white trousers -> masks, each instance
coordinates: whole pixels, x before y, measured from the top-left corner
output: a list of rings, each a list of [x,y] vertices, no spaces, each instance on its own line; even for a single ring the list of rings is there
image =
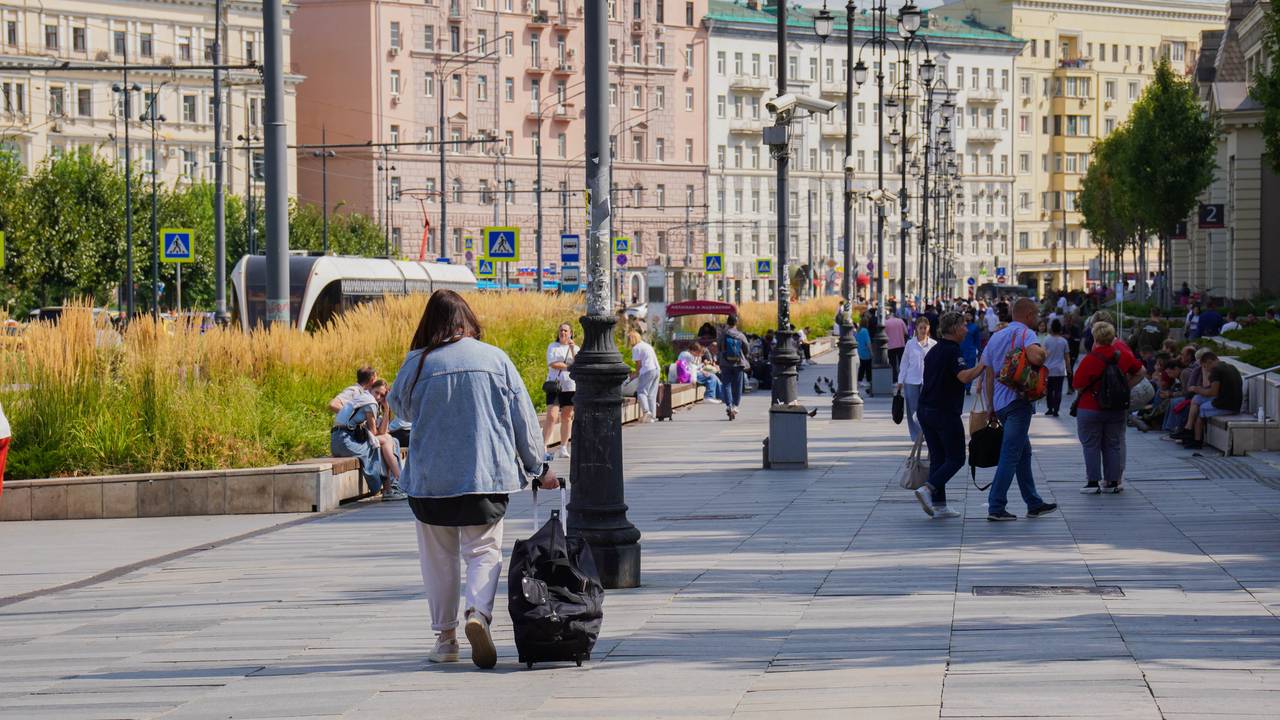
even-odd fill
[[[657,372],[642,372],[638,376],[637,400],[642,413],[656,417],[656,405],[659,375]]]
[[[490,525],[455,526],[437,526],[416,522],[422,577],[430,609],[433,631],[438,632],[456,628],[459,623],[459,603],[461,591],[461,564],[466,564],[466,609],[479,611],[491,619],[502,566],[501,548],[503,536],[503,520]]]

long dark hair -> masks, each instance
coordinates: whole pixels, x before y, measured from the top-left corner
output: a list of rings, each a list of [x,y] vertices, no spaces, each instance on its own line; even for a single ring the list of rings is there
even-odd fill
[[[482,329],[474,313],[466,302],[457,292],[445,288],[434,292],[428,302],[418,327],[410,344],[410,351],[423,349],[408,396],[412,397],[414,391],[427,355],[436,349],[465,337],[471,337],[478,340],[482,338]]]
[[[462,337],[482,338],[482,329],[474,313],[464,299],[456,291],[445,289],[436,291],[431,295],[410,345],[410,351],[426,348],[427,353]]]

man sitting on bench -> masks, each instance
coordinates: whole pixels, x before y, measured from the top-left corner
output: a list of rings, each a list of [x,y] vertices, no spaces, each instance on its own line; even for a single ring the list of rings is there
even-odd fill
[[[1204,352],[1200,359],[1202,377],[1207,379],[1207,385],[1194,386],[1189,389],[1193,394],[1187,424],[1181,431],[1173,436],[1175,440],[1181,441],[1186,449],[1202,449],[1206,418],[1239,414],[1243,399],[1242,377],[1237,369],[1229,363],[1223,362],[1212,352]]]
[[[359,367],[356,373],[356,384],[349,386],[338,393],[328,404],[328,410],[335,415],[342,410],[345,405],[353,400],[362,393],[368,392],[378,377],[376,370],[370,366]]]

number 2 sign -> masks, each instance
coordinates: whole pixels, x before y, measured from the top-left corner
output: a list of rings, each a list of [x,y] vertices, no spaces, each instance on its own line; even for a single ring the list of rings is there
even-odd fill
[[[1225,205],[1220,203],[1218,204],[1203,204],[1199,205],[1198,224],[1200,228],[1225,228]]]

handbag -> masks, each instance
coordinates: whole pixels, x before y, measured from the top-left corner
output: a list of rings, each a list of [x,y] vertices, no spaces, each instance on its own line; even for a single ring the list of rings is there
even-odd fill
[[[899,484],[903,489],[915,490],[927,484],[930,468],[929,460],[920,458],[924,440],[923,433],[914,443],[911,451],[906,460],[902,471],[899,477]]]
[[[970,410],[968,423],[969,431],[971,434],[987,426],[990,420],[991,415],[987,407],[985,391],[980,388],[974,394],[974,398]]]
[[[905,399],[899,389],[895,394],[892,400],[892,419],[895,424],[901,424],[905,416]]]
[[[543,383],[542,388],[543,392],[548,396],[553,396],[559,392],[559,385],[558,380],[548,380]]]
[[[972,480],[976,488],[981,491],[985,491],[990,487],[990,483],[986,486],[979,486],[976,480],[976,469],[998,466],[1003,438],[1003,427],[997,418],[991,417],[989,423],[971,434],[968,449],[968,454]]]
[[[1011,389],[1031,403],[1044,397],[1047,391],[1047,369],[1042,365],[1033,365],[1027,356],[1026,347],[1026,331],[1021,335],[1022,343],[1020,347],[1014,342],[1005,356],[997,380]]]

